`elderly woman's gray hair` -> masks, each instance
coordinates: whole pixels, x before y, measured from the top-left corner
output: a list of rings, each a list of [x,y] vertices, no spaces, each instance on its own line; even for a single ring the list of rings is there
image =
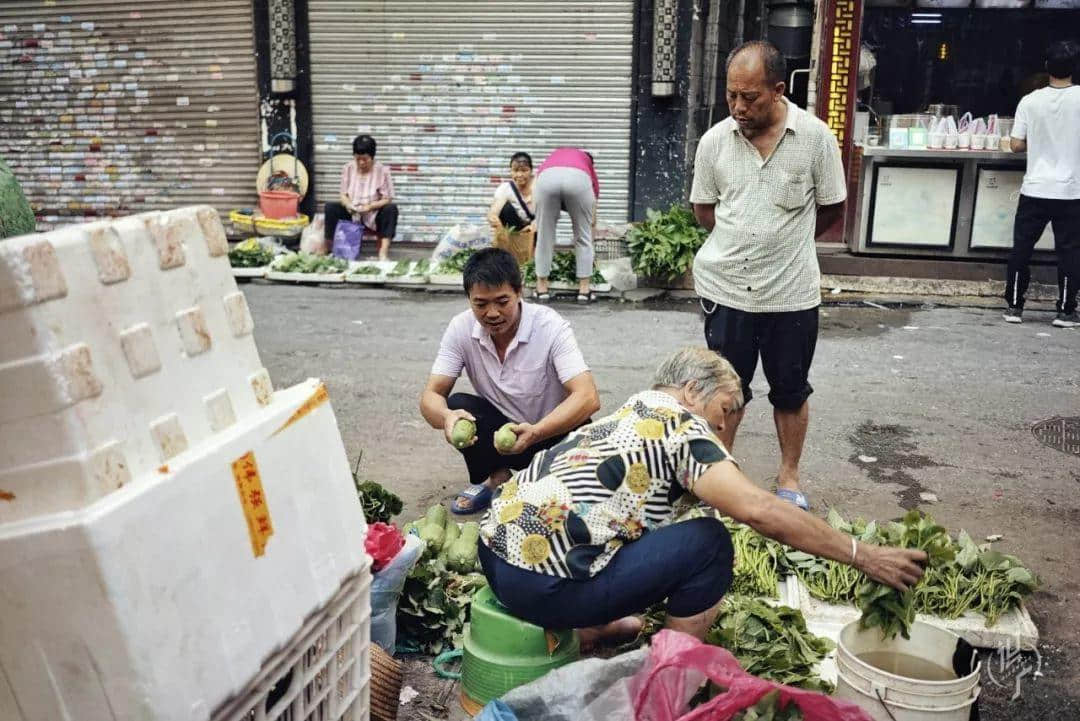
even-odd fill
[[[689,346],[679,350],[662,362],[655,373],[653,388],[682,388],[694,382],[694,389],[706,403],[710,402],[716,394],[721,392],[731,394],[733,401],[733,411],[741,408],[744,403],[741,380],[729,361],[717,353],[704,347]]]

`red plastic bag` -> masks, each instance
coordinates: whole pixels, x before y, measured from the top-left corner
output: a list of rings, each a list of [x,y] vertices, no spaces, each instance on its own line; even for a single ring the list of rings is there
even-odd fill
[[[387,565],[400,551],[405,543],[404,537],[399,529],[392,525],[381,522],[375,522],[369,526],[365,542],[365,550],[373,559],[372,571],[377,572]]]
[[[650,655],[645,665],[628,683],[636,721],[727,721],[736,713],[753,705],[769,692],[779,687],[782,704],[789,700],[799,707],[806,721],[873,721],[865,711],[851,703],[830,698],[822,694],[781,685],[755,677],[742,670],[734,656],[725,649],[703,643],[689,635],[665,629],[652,638]],[[706,678],[728,690],[691,711],[688,702]]]

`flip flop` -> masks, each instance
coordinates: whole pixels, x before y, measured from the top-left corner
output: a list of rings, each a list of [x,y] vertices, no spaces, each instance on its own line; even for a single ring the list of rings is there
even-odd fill
[[[550,302],[551,298],[550,292],[545,292],[541,293],[534,293],[533,298],[536,302],[545,303]]]
[[[458,494],[451,505],[450,511],[456,515],[471,515],[485,511],[491,504],[493,492],[491,488],[484,484],[471,486]],[[464,507],[458,502],[463,500],[469,502],[469,507]]]
[[[579,293],[577,296],[577,302],[581,304],[586,304],[594,302],[596,298],[595,292],[591,291],[587,294],[583,294]]]
[[[795,505],[805,511],[809,511],[809,504],[806,496],[802,492],[784,488],[777,488],[776,493],[777,497]]]

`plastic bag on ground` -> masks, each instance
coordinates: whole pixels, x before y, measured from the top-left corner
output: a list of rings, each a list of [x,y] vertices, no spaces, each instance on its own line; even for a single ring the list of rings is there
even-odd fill
[[[313,255],[327,255],[330,251],[324,234],[325,222],[325,217],[323,213],[318,213],[313,218],[310,224],[304,228],[301,234],[300,247],[300,252],[307,253]]]
[[[490,246],[492,242],[490,228],[483,228],[470,224],[458,224],[449,229],[440,239],[431,257],[432,262],[436,264],[446,260],[459,251],[467,249],[477,249]]]
[[[781,685],[755,677],[743,671],[732,654],[723,648],[705,644],[686,634],[665,630],[653,637],[651,646],[606,660],[588,659],[556,669],[534,682],[508,692],[500,700],[515,714],[518,721],[606,721],[610,719],[632,719],[636,721],[728,721],[737,713],[753,705],[769,692],[779,688],[781,703],[793,702],[800,708],[805,721],[871,721],[871,717],[858,706],[817,693]],[[725,689],[723,693],[690,711],[689,702],[706,679]]]
[[[333,237],[332,255],[347,260],[355,260],[359,255],[363,233],[363,228],[359,223],[342,220],[337,223]]]
[[[403,547],[384,568],[374,574],[371,586],[371,640],[393,655],[396,641],[396,620],[397,604],[408,574],[419,558],[424,547],[423,541],[417,536],[408,533]]]

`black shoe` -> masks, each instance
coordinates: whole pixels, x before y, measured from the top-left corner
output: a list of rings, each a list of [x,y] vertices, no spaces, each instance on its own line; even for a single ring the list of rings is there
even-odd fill
[[[1080,314],[1076,311],[1068,314],[1061,312],[1058,313],[1052,323],[1054,327],[1069,328],[1080,327]]]
[[[1018,324],[1022,322],[1022,308],[1008,306],[1003,313],[1003,317],[1006,322]]]

